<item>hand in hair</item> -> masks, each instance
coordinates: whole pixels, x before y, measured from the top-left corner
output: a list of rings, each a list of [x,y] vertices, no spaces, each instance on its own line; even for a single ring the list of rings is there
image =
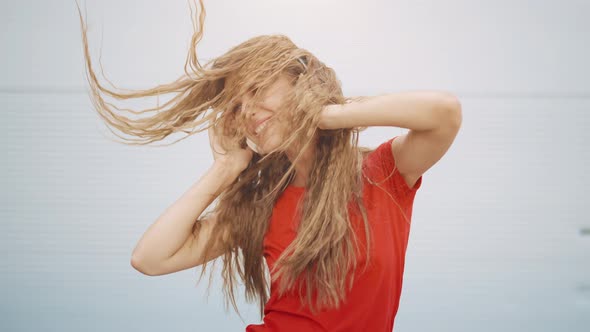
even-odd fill
[[[240,172],[247,168],[253,156],[254,152],[247,145],[245,149],[238,146],[228,151],[222,148],[221,143],[221,138],[216,132],[214,126],[210,126],[208,130],[209,141],[215,163],[221,163],[233,169],[237,172]]]
[[[337,129],[339,128],[335,120],[336,120],[338,113],[341,109],[342,105],[338,104],[332,104],[324,106],[323,110],[320,115],[319,123],[318,124],[318,128],[324,130]]]
[[[345,113],[345,105],[355,102],[360,102],[369,99],[364,96],[348,97],[344,104],[331,104],[324,106],[323,110],[320,114],[320,120],[319,118],[318,128],[325,130],[345,128],[353,128],[350,125],[346,124],[346,120]]]

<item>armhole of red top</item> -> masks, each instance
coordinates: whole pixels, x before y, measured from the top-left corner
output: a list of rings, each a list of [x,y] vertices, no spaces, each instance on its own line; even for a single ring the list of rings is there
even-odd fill
[[[387,179],[388,184],[391,188],[393,190],[403,197],[400,197],[405,200],[415,193],[421,186],[423,176],[420,176],[414,184],[414,186],[410,188],[402,175],[396,167],[395,158],[391,147],[393,140],[400,136],[395,136],[384,143],[379,147],[381,149],[381,158],[383,165],[384,175]]]

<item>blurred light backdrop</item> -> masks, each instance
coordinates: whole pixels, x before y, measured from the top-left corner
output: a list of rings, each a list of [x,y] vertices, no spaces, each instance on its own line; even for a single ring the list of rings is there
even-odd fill
[[[261,34],[286,33],[298,46],[308,49],[337,72],[347,97],[419,89],[449,90],[462,100],[463,125],[450,151],[424,175],[424,182],[416,197],[401,301],[394,331],[588,331],[590,323],[590,219],[584,215],[589,202],[590,114],[590,47],[588,43],[590,0],[401,1],[381,0],[354,1],[206,1],[205,35],[196,52],[202,61],[218,56],[243,40]],[[131,251],[147,227],[197,179],[212,162],[206,131],[169,147],[125,146],[107,139],[112,136],[92,109],[85,77],[78,15],[74,0],[30,1],[3,1],[0,5],[0,146],[2,150],[0,230],[0,331],[183,331],[243,331],[246,325],[259,322],[257,307],[240,299],[243,322],[233,310],[224,312],[220,278],[214,279],[210,295],[206,297],[207,279],[196,285],[197,268],[165,276],[147,277],[130,266]],[[192,30],[188,1],[123,0],[81,1],[82,9],[87,11],[88,35],[95,69],[101,52],[105,75],[120,88],[146,88],[174,80],[181,75]],[[391,137],[407,132],[404,128],[375,127],[363,133],[361,144],[374,147]],[[131,107],[154,106],[154,99],[122,104]]]

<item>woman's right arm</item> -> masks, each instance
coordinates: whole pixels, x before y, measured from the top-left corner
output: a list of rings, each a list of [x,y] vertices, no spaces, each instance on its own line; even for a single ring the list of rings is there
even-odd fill
[[[236,168],[224,161],[219,160],[214,162],[205,174],[195,183],[175,202],[164,211],[142,236],[132,253],[131,264],[135,269],[147,275],[160,275],[178,271],[203,264],[205,260],[200,259],[205,244],[216,221],[215,216],[201,221],[199,231],[195,232],[196,238],[192,236],[193,225],[204,211],[226,187],[233,183],[240,172]],[[208,259],[212,259],[222,254],[219,248],[212,248]]]

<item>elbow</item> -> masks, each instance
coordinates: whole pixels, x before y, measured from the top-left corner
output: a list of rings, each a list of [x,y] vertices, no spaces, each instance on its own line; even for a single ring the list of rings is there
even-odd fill
[[[442,120],[450,126],[457,129],[460,128],[462,121],[462,106],[460,101],[457,96],[447,92],[441,92],[440,101],[439,103],[440,107],[437,107],[441,110],[442,116]]]
[[[155,276],[159,275],[152,270],[154,269],[150,269],[143,259],[137,254],[133,253],[131,257],[131,259],[130,263],[133,268],[139,272],[145,275],[150,276]]]

